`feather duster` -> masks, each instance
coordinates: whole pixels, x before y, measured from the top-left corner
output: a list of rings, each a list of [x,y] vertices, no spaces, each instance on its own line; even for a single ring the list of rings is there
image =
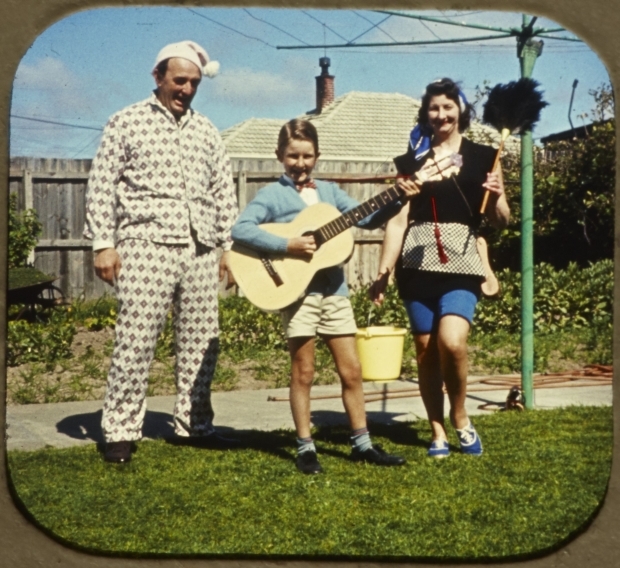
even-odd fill
[[[483,112],[483,122],[493,127],[501,133],[501,140],[492,171],[497,168],[505,140],[512,134],[520,134],[531,129],[540,118],[540,111],[549,104],[543,100],[542,93],[538,90],[539,82],[529,78],[523,78],[506,84],[497,84],[489,93]],[[483,213],[487,203],[489,191],[485,194],[480,212]]]

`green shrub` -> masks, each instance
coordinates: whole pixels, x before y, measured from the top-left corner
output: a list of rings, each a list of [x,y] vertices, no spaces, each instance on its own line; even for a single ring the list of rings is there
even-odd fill
[[[53,370],[57,361],[71,356],[71,347],[76,331],[75,325],[68,310],[54,310],[48,320],[42,323],[31,323],[25,320],[9,321],[7,328],[7,366],[14,366],[20,365],[25,363],[40,362],[44,363],[47,370]]]
[[[589,262],[613,258],[614,236],[614,205],[616,170],[615,155],[609,149],[615,147],[616,139],[614,115],[614,94],[610,84],[603,84],[588,93],[593,96],[594,105],[589,114],[593,122],[586,137],[573,140],[549,142],[544,151],[552,155],[553,159],[535,159],[533,164],[534,188],[533,219],[534,260],[536,264],[547,262],[558,268],[566,268],[570,262],[576,262],[583,267]],[[484,225],[482,229],[489,243],[493,266],[518,270],[520,265],[521,197],[521,161],[505,155],[502,160],[507,199],[511,210],[511,221],[506,229],[498,231]]]
[[[8,242],[8,268],[16,268],[26,265],[30,253],[38,242],[38,236],[41,234],[42,226],[35,211],[30,209],[17,213],[17,194],[14,193],[9,195],[9,212],[8,227],[9,231]]]
[[[266,349],[286,349],[286,342],[282,328],[281,319],[277,313],[265,313],[254,306],[247,299],[237,296],[231,296],[220,299],[219,315],[220,337],[220,344],[222,351],[227,352],[232,356],[236,354],[243,356],[251,348]]]
[[[556,270],[548,264],[542,263],[534,267],[534,323],[536,332],[544,333],[562,330],[580,329],[588,326],[604,327],[612,325],[613,301],[613,262],[609,260],[602,260],[583,269],[571,262],[565,270]],[[497,274],[502,288],[502,295],[498,301],[483,299],[478,306],[474,327],[475,333],[493,333],[499,330],[511,333],[519,332],[521,328],[521,274],[505,269]]]
[[[387,288],[384,301],[381,306],[375,306],[371,301],[368,295],[368,287],[363,287],[352,292],[351,297],[351,302],[355,316],[356,324],[359,328],[364,328],[370,326],[386,326],[409,327],[409,323],[407,314],[402,302],[399,297],[396,287],[392,285]]]
[[[613,261],[603,260],[583,268],[572,262],[565,270],[557,270],[545,262],[534,267],[534,320],[536,332],[541,333],[579,329],[595,326],[597,330],[611,329],[613,308]],[[473,330],[477,334],[491,334],[499,332],[518,333],[521,328],[521,274],[505,269],[496,273],[501,285],[501,298],[492,300],[483,298],[478,305]],[[401,327],[409,327],[407,315],[394,285],[389,285],[386,291],[384,303],[379,307],[373,306],[368,296],[368,287],[362,287],[352,293],[351,300],[358,328],[370,325],[393,325]]]
[[[599,359],[609,360],[611,349],[606,340],[611,339],[613,298],[613,261],[604,260],[583,269],[572,263],[564,270],[556,270],[545,263],[535,266],[534,283],[534,319],[536,332],[540,334],[576,330],[587,332],[588,349],[599,354]],[[115,327],[117,307],[116,298],[105,296],[94,302],[77,302],[65,310],[55,309],[47,323],[9,322],[7,353],[9,367],[29,362],[42,362],[53,366],[54,362],[69,356],[76,325],[81,325],[91,330]],[[279,314],[262,312],[243,297],[231,296],[220,300],[219,318],[221,351],[235,361],[254,357],[260,352],[286,351],[286,343]],[[473,329],[474,336],[519,333],[521,316],[521,274],[504,269],[497,274],[502,287],[502,297],[498,300],[483,300],[479,303]],[[395,286],[388,286],[383,306],[377,307],[369,300],[366,287],[353,291],[351,297],[356,323],[360,328],[370,325],[392,325],[400,327],[410,327],[407,316]],[[155,358],[161,362],[174,354],[174,334],[172,318],[169,313],[157,344]],[[321,365],[322,360],[331,359],[323,342],[317,342],[317,370],[331,369],[331,365]]]
[[[118,305],[117,299],[110,295],[105,294],[95,301],[83,302],[85,301],[75,301],[72,307],[74,319],[87,329],[93,331],[97,331],[107,328],[114,328],[116,321]]]

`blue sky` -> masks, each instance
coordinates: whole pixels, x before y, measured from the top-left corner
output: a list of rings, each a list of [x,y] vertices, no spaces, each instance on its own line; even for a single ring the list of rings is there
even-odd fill
[[[336,97],[351,91],[399,92],[419,99],[425,85],[442,75],[461,81],[466,95],[472,100],[477,85],[503,83],[520,77],[515,38],[469,43],[386,48],[322,49],[284,50],[276,46],[343,43],[363,34],[356,42],[414,41],[491,35],[491,32],[391,16],[378,25],[388,15],[365,10],[288,10],[253,8],[102,8],[76,13],[54,24],[41,34],[23,57],[15,76],[11,115],[85,126],[75,129],[11,117],[11,155],[65,158],[92,158],[101,136],[96,129],[102,127],[112,113],[149,95],[154,85],[150,72],[157,53],[165,44],[189,38],[201,44],[221,65],[220,75],[213,79],[205,78],[192,105],[222,130],[251,117],[277,118],[283,121],[315,108],[315,76],[319,74],[318,58],[326,54],[331,60],[330,72],[335,76]],[[541,84],[549,104],[534,132],[535,138],[569,128],[568,111],[573,81],[579,79],[571,116],[575,126],[588,122],[593,100],[588,91],[610,81],[604,65],[586,44],[545,39],[544,51],[536,63],[533,75]],[[517,13],[472,11],[464,12],[417,11],[413,13],[463,22],[503,27],[519,28],[523,17]],[[542,17],[535,22],[535,27],[558,28],[557,24]],[[574,38],[569,30],[560,35]]]

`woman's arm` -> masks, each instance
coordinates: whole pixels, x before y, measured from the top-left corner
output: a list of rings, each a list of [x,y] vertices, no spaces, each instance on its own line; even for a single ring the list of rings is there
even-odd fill
[[[489,192],[489,198],[485,209],[485,213],[491,225],[498,229],[502,229],[507,226],[510,218],[510,210],[506,198],[501,165],[496,171],[487,174],[487,178],[482,187]]]
[[[377,277],[369,290],[370,299],[379,306],[384,300],[384,293],[388,283],[390,275],[393,271],[397,261],[401,252],[404,236],[408,225],[408,219],[410,204],[408,201],[398,214],[388,221],[385,232]]]

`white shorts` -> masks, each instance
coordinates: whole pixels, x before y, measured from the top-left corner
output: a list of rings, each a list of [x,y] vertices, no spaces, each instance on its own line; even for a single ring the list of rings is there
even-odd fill
[[[317,335],[354,335],[357,330],[351,303],[348,297],[335,295],[325,296],[314,294],[310,294],[281,311],[286,338],[301,337],[313,337]]]

